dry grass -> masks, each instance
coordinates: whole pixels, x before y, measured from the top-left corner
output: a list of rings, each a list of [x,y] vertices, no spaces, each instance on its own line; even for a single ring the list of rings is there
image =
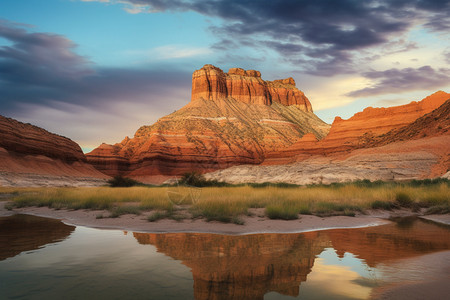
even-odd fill
[[[75,209],[108,209],[115,216],[127,213],[133,213],[138,214],[142,211],[154,210],[171,212],[178,205],[186,205],[194,218],[201,217],[207,220],[241,223],[239,216],[247,214],[249,208],[265,208],[267,216],[271,218],[292,219],[298,218],[298,214],[313,214],[322,216],[333,215],[352,215],[356,212],[374,208],[379,209],[390,209],[403,206],[413,208],[427,207],[431,211],[448,211],[450,204],[450,190],[448,183],[416,186],[397,184],[383,184],[372,186],[363,186],[355,184],[332,186],[293,187],[286,188],[269,186],[256,188],[249,186],[227,187],[208,187],[193,191],[187,187],[152,187],[112,188],[107,187],[91,188],[0,188],[0,194],[13,194],[13,207],[38,206],[46,206],[58,209],[62,208]]]

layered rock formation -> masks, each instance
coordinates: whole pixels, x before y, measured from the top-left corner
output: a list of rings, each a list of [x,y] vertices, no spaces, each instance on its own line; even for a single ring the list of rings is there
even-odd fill
[[[334,122],[329,134],[325,139],[316,142],[311,136],[307,136],[292,146],[266,155],[264,166],[238,166],[205,175],[209,179],[214,179],[232,183],[253,182],[286,182],[298,184],[311,184],[339,182],[367,179],[372,180],[401,180],[430,178],[441,176],[450,170],[450,159],[449,102],[445,100],[450,98],[450,94],[438,92],[418,103],[414,102],[408,105],[387,109],[365,110],[367,118],[365,123],[362,113],[358,114],[346,121],[340,121]],[[403,111],[402,108],[420,116],[404,126],[400,126],[406,121],[412,119],[399,112],[400,117],[396,117],[390,114],[390,124],[383,124],[385,118],[380,111]],[[354,125],[358,124],[366,128],[359,128],[345,125],[347,122]],[[381,124],[376,128],[375,119]],[[434,106],[438,106],[434,111],[430,112]],[[348,128],[347,134],[342,128]],[[374,136],[374,132],[383,134]],[[397,128],[394,124],[399,124]]]
[[[267,154],[265,164],[281,164],[288,163],[304,159],[314,155],[334,155],[338,153],[344,154],[358,148],[373,147],[378,146],[373,143],[367,143],[367,140],[386,133],[392,130],[396,130],[408,125],[424,115],[429,113],[438,108],[450,98],[450,94],[440,91],[429,96],[418,102],[413,101],[410,104],[386,108],[376,108],[368,107],[347,120],[336,117],[331,127],[328,135],[322,140],[315,142],[300,140],[289,147]],[[439,117],[437,123],[445,121]],[[377,145],[385,145],[386,143]]]
[[[192,91],[191,102],[199,99],[210,100],[218,100],[230,98],[249,104],[270,105],[275,102],[288,106],[291,105],[296,105],[306,112],[312,112],[312,107],[307,97],[301,91],[296,88],[294,78],[290,78],[272,81],[265,81],[261,79],[261,72],[253,70],[246,70],[239,68],[231,68],[227,74],[220,69],[211,65],[205,65],[204,67],[194,72],[192,79]]]
[[[176,176],[193,170],[207,172],[240,164],[257,164],[263,161],[267,152],[287,147],[294,143],[304,135],[310,133],[318,139],[323,138],[328,132],[329,126],[312,113],[311,105],[303,93],[296,88],[292,79],[271,82],[263,81],[258,72],[232,68],[228,74],[213,66],[207,65],[201,69],[194,72],[193,81],[192,101],[180,110],[158,120],[154,125],[141,127],[131,139],[127,137],[120,143],[113,145],[104,144],[87,154],[88,161],[99,170],[109,175],[121,174],[146,182],[161,182],[169,176]]]
[[[41,128],[29,124],[25,124],[15,120],[0,116],[0,185],[6,186],[13,185],[21,185],[25,186],[36,185],[97,185],[104,184],[106,176],[98,171],[86,162],[86,158],[79,145],[69,139],[49,132]]]

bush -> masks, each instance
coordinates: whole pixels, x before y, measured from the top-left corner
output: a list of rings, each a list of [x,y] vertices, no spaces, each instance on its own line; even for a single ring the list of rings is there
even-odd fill
[[[220,182],[216,180],[209,180],[205,179],[203,175],[200,173],[196,171],[191,171],[193,172],[188,172],[183,174],[179,181],[180,184],[189,186],[202,187],[219,187],[228,186],[230,185],[225,182]]]
[[[112,187],[130,187],[135,186],[140,184],[139,182],[130,178],[119,176],[121,175],[118,175],[108,181],[109,186]]]
[[[413,201],[409,195],[404,192],[400,192],[396,194],[396,198],[395,199],[398,204],[403,207],[411,207],[411,206],[413,203]]]
[[[372,202],[371,204],[371,208],[373,209],[377,209],[392,210],[394,207],[395,209],[395,204],[391,202],[387,201],[375,200],[377,201]]]

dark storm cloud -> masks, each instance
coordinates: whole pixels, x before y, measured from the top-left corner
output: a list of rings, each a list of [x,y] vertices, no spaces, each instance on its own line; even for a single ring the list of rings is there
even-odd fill
[[[104,110],[112,109],[115,102],[126,101],[130,102],[143,101],[171,104],[161,99],[170,100],[177,88],[190,89],[190,72],[183,72],[179,70],[162,69],[144,70],[117,68],[97,68],[87,59],[77,54],[73,51],[76,46],[73,42],[62,36],[48,33],[33,33],[16,24],[5,21],[0,21],[0,37],[9,41],[10,45],[0,47],[0,114],[7,114],[23,108],[23,104],[34,104],[52,107],[56,105],[66,103],[85,107],[100,108]]]
[[[376,82],[374,85],[363,89],[352,91],[345,96],[354,97],[361,97],[398,92],[420,90],[432,90],[447,85],[450,81],[450,69],[443,68],[436,70],[429,66],[424,66],[416,69],[412,68],[398,69],[395,68],[383,71],[372,71],[364,73],[363,76]]]
[[[384,44],[394,36],[404,33],[417,21],[423,22],[430,30],[445,31],[449,29],[450,1],[438,0],[389,0],[371,1],[349,0],[295,0],[251,1],[233,0],[167,0],[128,0],[131,4],[148,5],[151,11],[194,11],[206,16],[217,17],[225,21],[222,25],[210,27],[213,33],[223,38],[222,42],[214,45],[215,49],[226,50],[230,40],[242,46],[257,46],[263,44],[279,53],[288,61],[310,73],[318,75],[331,75],[356,71],[353,61],[351,51]],[[310,48],[319,48],[320,58]]]

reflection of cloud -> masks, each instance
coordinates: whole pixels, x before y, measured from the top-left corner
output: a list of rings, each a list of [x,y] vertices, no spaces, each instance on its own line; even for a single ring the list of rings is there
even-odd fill
[[[326,265],[323,258],[317,258],[311,273],[309,274],[306,282],[301,285],[300,294],[309,293],[309,289],[315,289],[315,294],[326,293],[330,298],[334,295],[338,295],[347,297],[351,299],[368,299],[372,289],[365,284],[359,284],[362,277],[356,272],[351,270],[349,266]]]

